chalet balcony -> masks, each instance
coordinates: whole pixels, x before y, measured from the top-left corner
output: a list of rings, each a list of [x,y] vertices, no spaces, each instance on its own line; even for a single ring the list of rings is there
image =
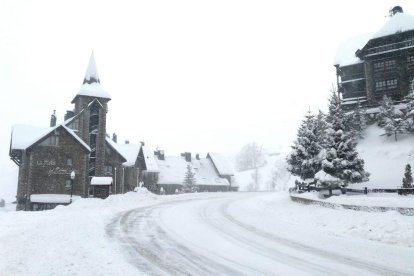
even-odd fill
[[[355,74],[345,75],[341,76],[341,82],[339,83],[344,83],[355,80],[364,79],[365,79],[365,74],[363,73],[357,73],[359,74]]]
[[[404,49],[413,48],[414,46],[414,39],[409,39],[411,40],[401,41],[403,42],[394,43],[382,46],[370,48],[371,49],[367,49],[365,56],[368,57],[368,56],[379,55],[379,54],[391,52],[400,50]]]
[[[357,91],[344,91],[346,92],[342,93],[342,97],[343,101],[350,100],[356,100],[360,99],[361,100],[365,98],[366,100],[366,91],[364,90],[361,90]]]
[[[353,79],[345,80],[344,80],[340,83],[343,84],[354,82],[361,81],[365,81],[365,77],[363,75],[362,77]]]

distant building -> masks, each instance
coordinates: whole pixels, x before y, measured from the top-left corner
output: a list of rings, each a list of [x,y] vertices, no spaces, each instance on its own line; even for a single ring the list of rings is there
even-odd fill
[[[19,167],[17,198],[17,210],[31,210],[51,208],[58,204],[70,204],[70,194],[83,197],[106,197],[111,193],[119,193],[132,190],[138,183],[137,179],[138,175],[135,165],[139,150],[141,145],[117,145],[115,134],[112,141],[106,134],[106,115],[108,110],[107,105],[111,99],[109,94],[101,87],[94,58],[92,53],[81,89],[72,100],[75,110],[67,112],[63,123],[56,125],[56,116],[54,112],[51,117],[50,127],[38,127],[22,125],[13,125],[9,154],[11,158]]]
[[[153,192],[158,193],[173,194],[182,190],[188,165],[195,175],[195,184],[200,192],[233,191],[237,191],[238,187],[234,179],[234,172],[224,157],[217,153],[209,153],[206,158],[201,158],[197,153],[194,158],[190,152],[181,153],[181,156],[165,156],[164,151],[158,150],[154,152],[150,151],[146,146],[142,146],[139,153],[138,162],[141,174],[140,178],[144,186]]]
[[[403,9],[397,5],[390,12],[390,17],[387,23],[374,34],[368,34],[359,36],[344,43],[338,50],[335,62],[338,84],[338,90],[342,97],[343,105],[351,107],[359,102],[366,105],[377,105],[382,99],[385,94],[394,101],[401,101],[408,93],[414,78],[414,17],[403,13]]]

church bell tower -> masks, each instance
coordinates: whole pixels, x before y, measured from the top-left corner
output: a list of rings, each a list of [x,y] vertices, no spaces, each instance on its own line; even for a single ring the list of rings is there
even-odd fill
[[[78,133],[82,140],[90,146],[91,150],[88,167],[89,176],[104,176],[105,152],[106,126],[106,115],[108,110],[107,103],[111,100],[110,96],[106,91],[102,89],[93,53],[92,52],[82,86],[77,94],[72,101],[75,106],[75,122]]]

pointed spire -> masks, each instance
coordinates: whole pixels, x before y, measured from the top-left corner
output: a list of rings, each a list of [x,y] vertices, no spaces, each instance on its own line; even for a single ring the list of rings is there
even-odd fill
[[[83,83],[83,84],[88,83],[88,84],[95,83],[100,83],[100,82],[97,69],[96,64],[94,57],[94,53],[92,51],[90,58],[88,66]]]

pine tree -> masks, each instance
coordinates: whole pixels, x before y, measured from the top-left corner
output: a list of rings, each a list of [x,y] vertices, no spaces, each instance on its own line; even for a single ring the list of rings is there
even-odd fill
[[[335,182],[319,183],[323,186],[343,185],[345,186],[351,183],[357,183],[367,181],[369,174],[364,171],[364,163],[363,159],[359,158],[356,149],[356,142],[351,132],[346,132],[344,123],[345,119],[344,113],[341,107],[340,101],[334,90],[330,99],[329,107],[329,111],[327,118],[328,127],[326,131],[326,151],[322,165],[322,170],[329,175],[331,179],[338,179],[343,183],[332,184]]]
[[[187,165],[187,170],[185,175],[183,188],[183,192],[189,193],[196,192],[197,190],[195,175],[195,174],[192,170],[191,166],[189,165]]]
[[[384,94],[383,100],[381,104],[379,116],[379,126],[383,128],[387,136],[395,135],[394,136],[396,142],[398,133],[403,133],[406,128],[406,120],[404,120],[404,113],[399,110],[395,108],[391,100]]]
[[[317,127],[315,116],[309,111],[307,114],[298,131],[297,138],[292,147],[292,151],[287,158],[288,168],[289,172],[294,175],[299,177],[303,180],[314,178],[314,176],[321,168],[321,161],[319,158],[319,154],[322,148],[320,144],[320,137],[318,131],[321,131]]]
[[[405,97],[406,102],[407,101],[404,119],[406,128],[406,130],[410,132],[414,132],[414,79],[411,83],[410,90],[409,94]]]
[[[350,129],[356,137],[363,138],[363,131],[366,129],[367,125],[367,118],[366,111],[363,107],[362,109],[358,98],[358,102],[357,105],[353,111],[349,114],[349,125]]]
[[[318,144],[323,148],[325,147],[326,141],[326,133],[327,125],[326,118],[326,114],[319,110],[318,114],[316,117],[315,123],[316,131],[316,135]]]
[[[403,183],[402,187],[405,188],[412,188],[413,180],[411,169],[411,167],[408,163],[405,168],[405,170],[404,177],[402,181]]]

